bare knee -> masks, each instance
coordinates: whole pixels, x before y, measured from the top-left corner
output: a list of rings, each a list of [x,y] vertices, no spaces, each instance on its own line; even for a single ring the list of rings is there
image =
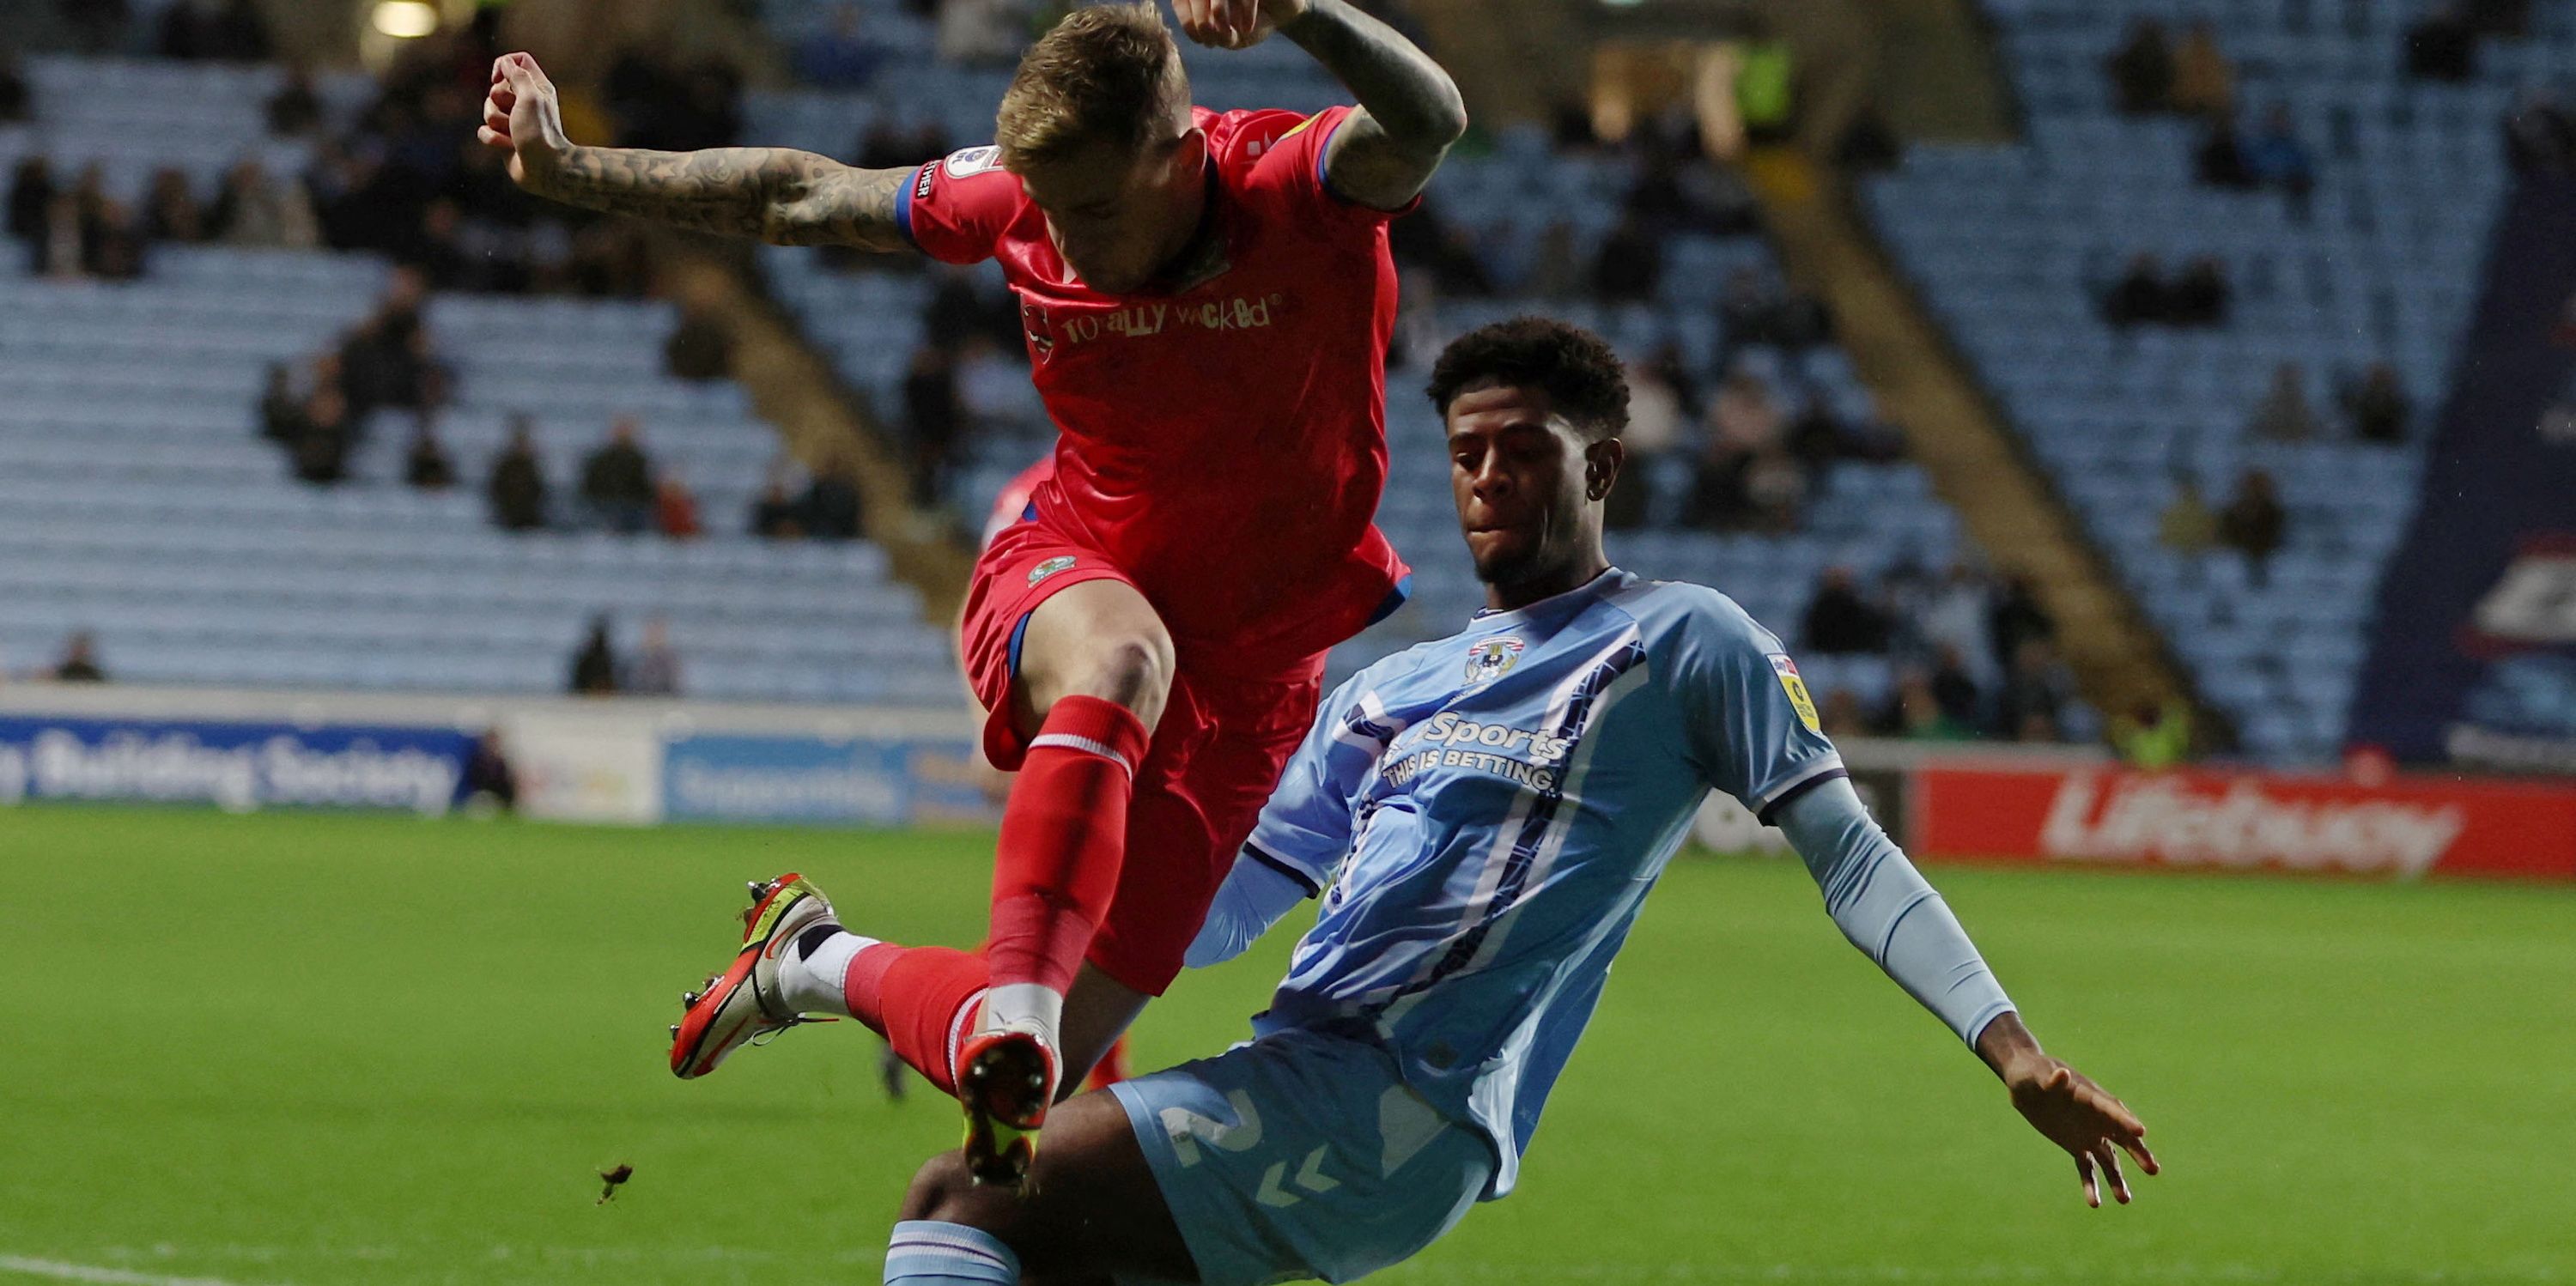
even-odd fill
[[[1059,699],[1079,695],[1113,701],[1134,713],[1150,732],[1159,719],[1176,672],[1175,648],[1169,633],[1149,602],[1131,584],[1106,578],[1075,584],[1041,602],[1026,621],[1014,693],[1015,721],[1033,728]]]
[[[989,1196],[991,1190],[975,1186],[960,1154],[951,1152],[930,1159],[916,1174],[901,1205],[899,1218],[906,1221],[932,1221],[965,1224],[997,1233],[1001,1230],[988,1226],[980,1216],[989,1214],[979,1196]]]
[[[1086,695],[1112,701],[1134,712],[1149,732],[1156,724],[1169,693],[1175,665],[1174,651],[1168,636],[1158,631],[1108,639],[1092,650],[1065,695]]]

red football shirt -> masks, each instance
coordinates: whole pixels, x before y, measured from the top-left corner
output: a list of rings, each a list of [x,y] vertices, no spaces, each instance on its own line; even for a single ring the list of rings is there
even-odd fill
[[[1383,361],[1396,311],[1396,277],[1388,247],[1388,213],[1341,200],[1325,187],[1324,146],[1350,109],[1332,108],[1309,119],[1288,111],[1193,112],[1212,144],[1208,236],[1221,246],[1221,265],[1183,289],[1104,295],[1077,281],[1051,243],[1043,215],[989,147],[967,149],[921,167],[899,193],[898,221],[923,252],[953,264],[998,259],[1020,305],[1036,388],[1060,431],[1052,477],[1035,489],[1037,520],[1055,534],[1101,554],[1139,585],[1180,643],[1221,664],[1226,656],[1263,661],[1303,656],[1349,638],[1384,608],[1407,570],[1373,522],[1386,475]]]

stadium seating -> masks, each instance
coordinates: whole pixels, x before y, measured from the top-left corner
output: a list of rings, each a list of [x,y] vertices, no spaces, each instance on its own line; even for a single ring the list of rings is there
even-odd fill
[[[1820,572],[1839,563],[1871,576],[1907,560],[1930,570],[1972,553],[1956,518],[1913,464],[1843,464],[1832,470],[1798,534],[1781,538],[1660,529],[1616,536],[1613,555],[1639,574],[1707,583],[1726,590],[1791,643]],[[1394,617],[1335,652],[1335,677],[1405,645],[1454,632],[1483,602],[1459,548],[1438,422],[1418,393],[1425,368],[1390,371],[1391,478],[1379,522],[1416,568],[1414,600]],[[940,104],[939,122],[961,146],[988,139],[1002,76],[930,63],[928,26],[892,2],[868,6],[867,30],[906,53],[903,65],[863,93],[754,93],[748,102],[749,136],[848,157],[862,134],[882,119],[915,128],[925,105]],[[1527,216],[1533,193],[1574,226],[1576,251],[1587,260],[1616,217],[1633,175],[1618,158],[1559,156],[1534,129],[1499,133],[1490,149],[1454,154],[1433,186],[1432,199],[1446,218],[1471,226],[1506,255],[1527,255],[1543,229]],[[772,286],[848,379],[893,423],[902,413],[900,387],[938,272],[834,272],[812,250],[771,249],[764,260]],[[1595,328],[1634,358],[1674,341],[1698,370],[1711,370],[1720,341],[1716,294],[1737,265],[1778,273],[1768,247],[1756,238],[1685,237],[1667,246],[1661,298],[1654,304],[1615,307],[1522,300],[1447,301],[1438,309],[1440,339],[1520,312],[1543,311]],[[1285,106],[1309,111],[1348,97],[1294,46],[1273,42],[1236,54],[1186,49],[1197,101],[1213,107]],[[978,516],[1008,477],[1047,449],[1053,432],[1024,384],[1008,403],[1020,428],[979,441],[959,503]],[[1886,698],[1895,679],[1884,657],[1801,660],[1819,695],[1847,687],[1872,706]],[[1805,373],[1848,419],[1866,419],[1870,401],[1841,352],[1829,348],[1806,356]],[[787,39],[822,19],[818,6],[780,0],[767,11]],[[1777,373],[1779,354],[1749,348],[1744,359]],[[2088,710],[2071,718],[2079,736],[2095,725]],[[973,271],[999,281],[989,264]]]
[[[2393,363],[2420,410],[2441,404],[2483,264],[2487,228],[2509,180],[2496,143],[2499,120],[2521,83],[2544,83],[2576,54],[2576,18],[2562,6],[2535,6],[2539,30],[2529,42],[2487,46],[2482,76],[2465,86],[2406,81],[2399,70],[2401,33],[2425,8],[2409,0],[2122,0],[1988,0],[2028,122],[2027,140],[2014,147],[1924,147],[1869,191],[1869,206],[1888,243],[2195,676],[2204,695],[2235,718],[2248,751],[2275,759],[2317,759],[2340,746],[2381,567],[2411,514],[2421,469],[2419,446],[2373,447],[2329,436],[2297,445],[2249,439],[2243,428],[2281,361],[2300,362],[2312,384],[2309,401],[2331,422],[2332,383],[2377,360]],[[2280,195],[2193,187],[2193,156],[2202,128],[2177,119],[2116,116],[2102,66],[2136,17],[2210,18],[2239,72],[2238,101],[2250,116],[2289,103],[2319,167],[2312,212],[2301,222]],[[2215,508],[2249,467],[2272,473],[2289,513],[2289,539],[2260,588],[2241,557],[2223,552],[2187,562],[2157,544],[2158,518],[2178,474],[2195,475]],[[2113,332],[2097,299],[2132,252],[2218,257],[2236,287],[2232,321],[2221,330]]]
[[[410,416],[380,412],[352,460],[353,482],[329,489],[292,482],[276,449],[256,436],[255,406],[268,365],[311,358],[372,308],[388,269],[372,257],[205,246],[155,248],[144,281],[126,284],[29,280],[13,245],[0,270],[0,670],[46,663],[71,630],[95,629],[107,668],[120,681],[518,692],[559,690],[591,614],[610,611],[626,641],[649,616],[666,618],[689,694],[711,698],[956,705],[946,633],[923,623],[918,593],[888,577],[883,552],[868,544],[771,544],[743,535],[748,509],[781,445],[732,383],[686,384],[661,374],[661,346],[676,320],[666,304],[452,296],[434,298],[425,317],[439,356],[456,370],[458,399],[437,425],[464,485],[438,494],[398,485]],[[266,141],[257,110],[274,70],[52,58],[29,61],[42,123],[0,135],[0,165],[37,150],[67,169],[100,159],[113,193],[132,195],[164,164],[185,168],[206,191],[214,174],[249,153],[283,173],[306,163],[301,146]],[[690,542],[553,532],[514,538],[489,527],[479,484],[513,414],[535,416],[535,438],[558,497],[572,491],[581,459],[619,413],[639,416],[646,449],[694,490],[709,536]],[[365,86],[325,85],[326,98],[353,103]]]

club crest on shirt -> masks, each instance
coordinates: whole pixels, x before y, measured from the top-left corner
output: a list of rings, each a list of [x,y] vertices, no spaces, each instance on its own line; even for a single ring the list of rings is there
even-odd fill
[[[1027,579],[1029,585],[1033,586],[1057,574],[1073,567],[1077,561],[1075,556],[1066,555],[1048,558],[1035,566],[1030,572]]]
[[[1789,656],[1782,654],[1769,654],[1768,659],[1779,681],[1804,725],[1812,732],[1821,733],[1820,717],[1795,663]]]
[[[999,149],[994,144],[963,149],[952,153],[945,161],[943,167],[947,175],[954,179],[962,179],[993,170],[998,164]]]
[[[1465,679],[1470,684],[1479,684],[1499,677],[1515,666],[1525,646],[1523,642],[1515,637],[1505,636],[1481,641],[1470,647],[1465,668]]]

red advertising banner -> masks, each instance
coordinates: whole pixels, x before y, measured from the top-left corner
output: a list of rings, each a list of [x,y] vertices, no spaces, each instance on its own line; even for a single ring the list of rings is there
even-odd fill
[[[1916,769],[1908,809],[1911,851],[1923,857],[2053,861],[2186,868],[2258,868],[2415,878],[2430,872],[2576,880],[2576,785],[2402,777],[2372,786],[2330,776],[2208,770],[2141,772],[2112,768],[1926,766]]]

